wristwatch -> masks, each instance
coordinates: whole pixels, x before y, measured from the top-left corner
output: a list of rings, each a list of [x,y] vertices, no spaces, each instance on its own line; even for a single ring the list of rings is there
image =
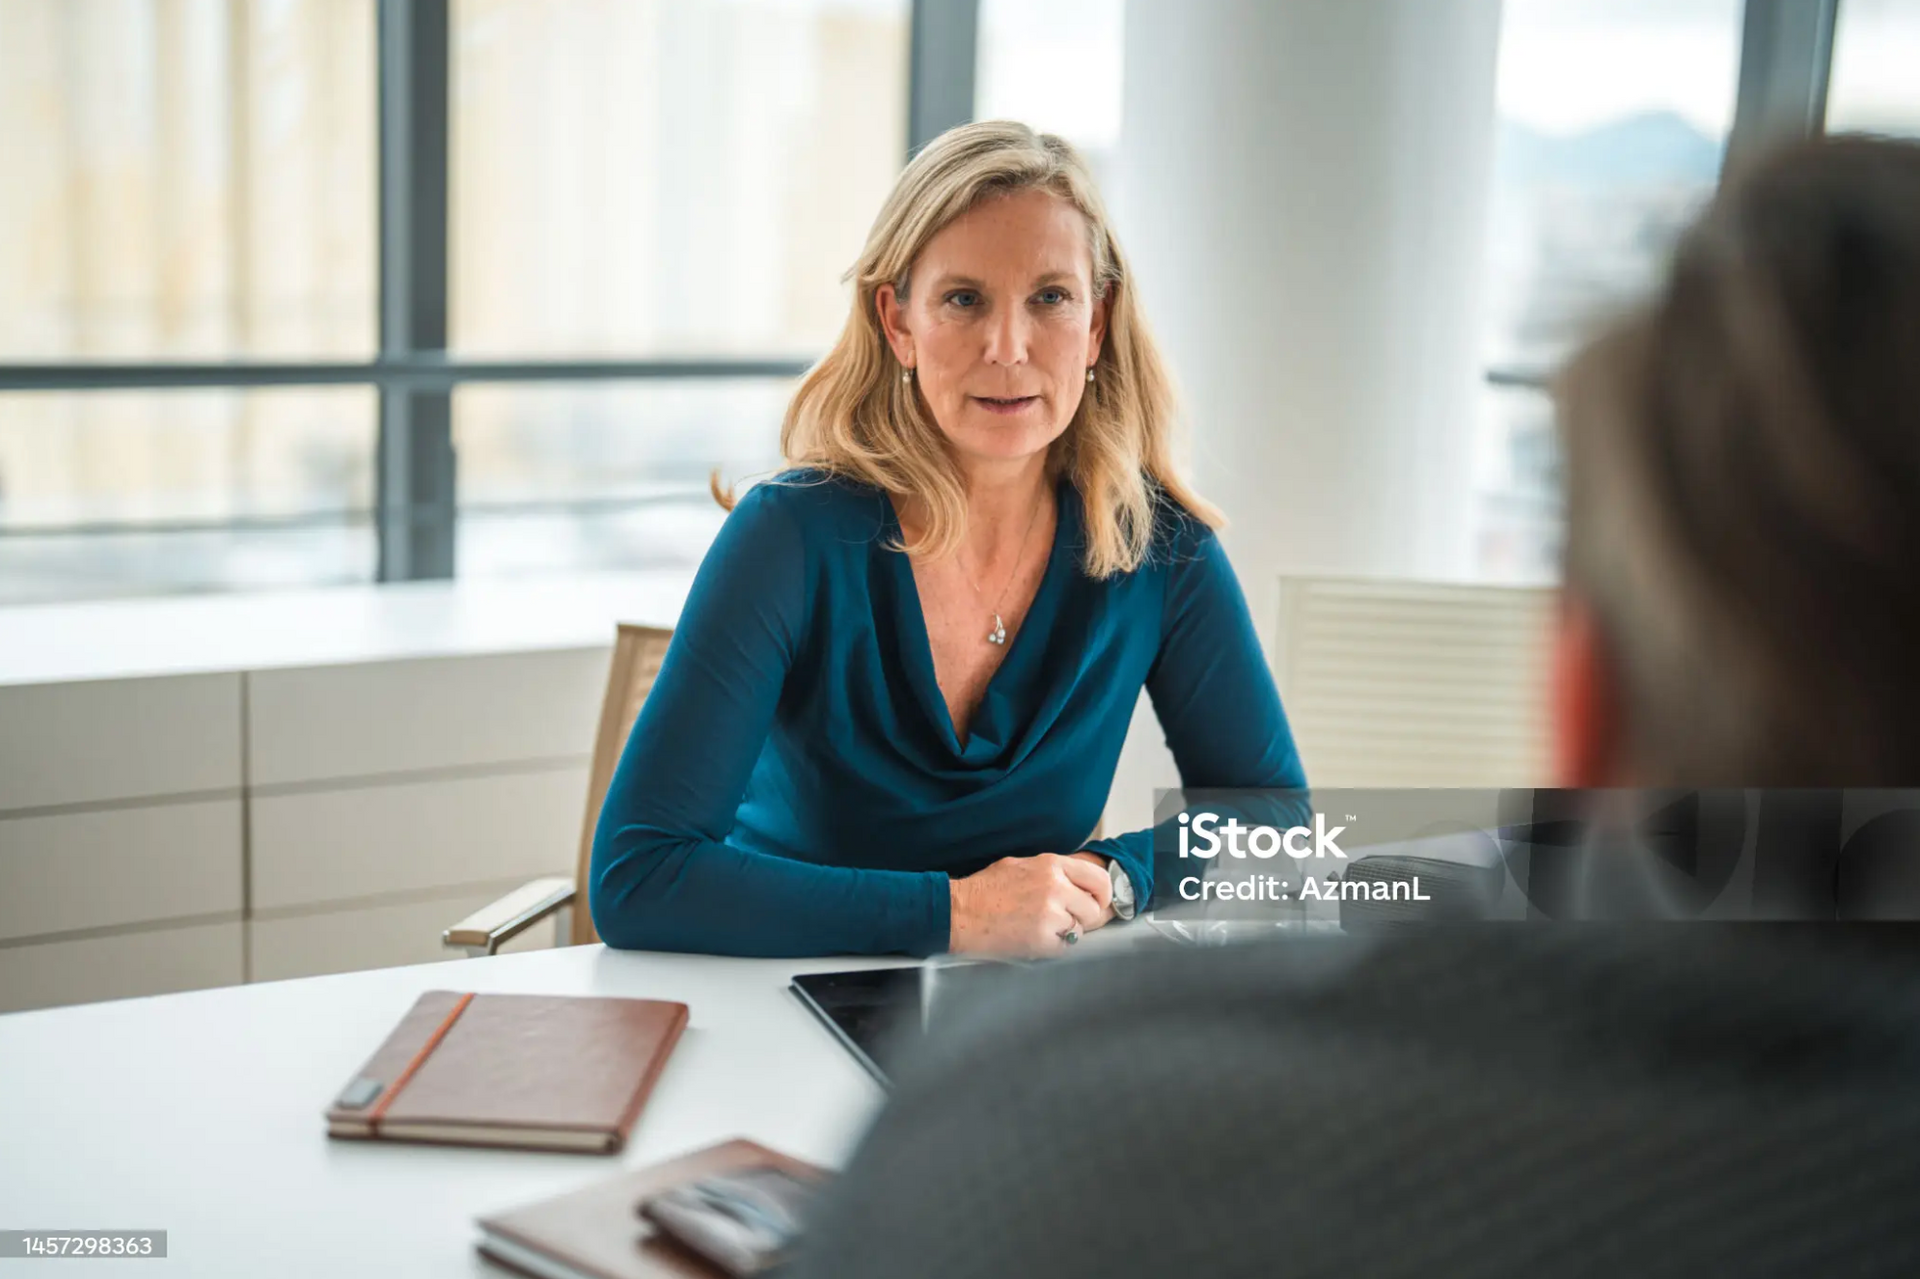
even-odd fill
[[[1115,917],[1123,921],[1133,920],[1136,913],[1136,899],[1130,877],[1116,859],[1108,858],[1107,863],[1111,885],[1111,904]]]

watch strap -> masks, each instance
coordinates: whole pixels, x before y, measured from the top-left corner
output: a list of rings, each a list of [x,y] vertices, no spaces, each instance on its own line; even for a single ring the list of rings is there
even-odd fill
[[[1107,864],[1112,888],[1111,901],[1115,917],[1123,921],[1133,919],[1137,911],[1137,901],[1130,875],[1117,859],[1109,857]]]

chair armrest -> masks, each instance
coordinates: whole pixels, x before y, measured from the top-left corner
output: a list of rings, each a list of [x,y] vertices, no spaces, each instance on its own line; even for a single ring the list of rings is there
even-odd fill
[[[576,885],[570,877],[553,876],[530,881],[468,916],[443,932],[443,944],[448,947],[462,947],[478,954],[492,955],[501,944],[572,903],[576,895]]]

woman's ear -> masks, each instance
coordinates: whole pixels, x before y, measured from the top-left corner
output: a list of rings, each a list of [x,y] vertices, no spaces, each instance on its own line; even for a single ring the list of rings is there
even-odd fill
[[[1571,590],[1562,590],[1552,664],[1551,710],[1556,785],[1571,787],[1607,787],[1627,784],[1621,694],[1601,628],[1590,607]]]
[[[875,294],[875,307],[883,334],[896,357],[904,367],[913,367],[915,363],[912,334],[905,326],[904,306],[891,282],[879,286]]]
[[[1112,307],[1122,286],[1118,281],[1109,284],[1104,294],[1096,298],[1092,310],[1086,365],[1090,368],[1097,363],[1105,338]]]

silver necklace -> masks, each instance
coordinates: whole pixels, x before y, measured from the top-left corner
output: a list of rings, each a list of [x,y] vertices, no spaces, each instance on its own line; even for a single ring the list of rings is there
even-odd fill
[[[990,612],[993,619],[993,628],[985,637],[987,642],[996,645],[1005,645],[1008,636],[999,610],[1013,581],[1018,576],[1033,530],[1037,524],[1038,512],[1044,504],[1044,500],[1036,505],[1020,545],[1014,568]],[[961,570],[978,601],[984,606],[984,600],[977,583],[962,561],[958,561]]]

